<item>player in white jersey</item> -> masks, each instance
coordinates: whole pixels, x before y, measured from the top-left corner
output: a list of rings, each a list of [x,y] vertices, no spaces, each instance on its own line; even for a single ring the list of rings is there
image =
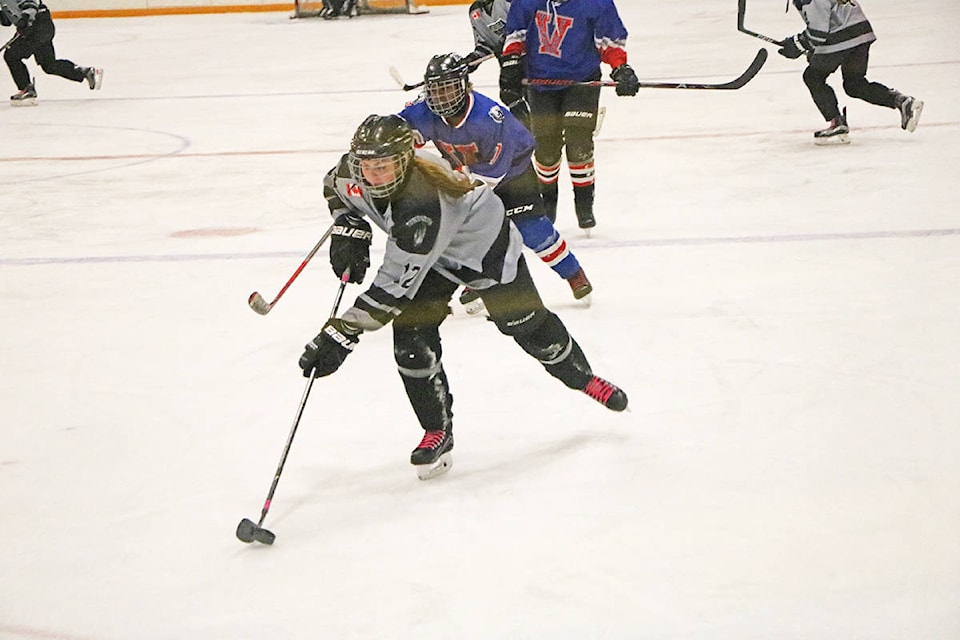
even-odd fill
[[[488,186],[452,169],[442,158],[415,151],[412,127],[399,116],[369,116],[356,130],[349,151],[324,178],[324,194],[336,223],[330,246],[331,267],[339,277],[348,272],[350,282],[364,280],[372,234],[367,218],[388,235],[383,260],[371,284],[341,316],[330,320],[307,346],[298,363],[306,376],[325,376],[334,373],[353,350],[363,332],[377,330],[392,322],[395,360],[407,394],[425,435],[410,457],[422,479],[448,470],[453,446],[452,398],[443,365],[439,326],[448,315],[450,298],[461,285],[478,290],[496,327],[542,364],[546,371],[572,389],[579,390],[615,412],[627,408],[627,395],[615,385],[594,375],[582,351],[557,315],[545,308],[524,261],[521,235],[507,220],[502,203]]]
[[[91,90],[101,88],[103,70],[95,67],[80,67],[69,60],[56,58],[54,43],[55,27],[49,11],[42,0],[0,0],[0,26],[15,26],[17,34],[4,51],[4,59],[19,91],[10,97],[12,106],[32,106],[37,104],[37,93],[28,69],[23,61],[33,56],[37,63],[46,74],[55,75],[77,82],[87,81]]]
[[[792,0],[805,21],[806,29],[798,34],[784,39],[778,53],[794,60],[805,54],[809,63],[802,77],[818,109],[829,124],[826,128],[814,133],[816,144],[849,143],[849,128],[846,117],[846,109],[840,110],[835,92],[826,82],[828,77],[838,69],[842,71],[844,92],[851,97],[900,111],[902,129],[912,132],[916,129],[923,107],[923,102],[879,83],[866,80],[870,46],[876,39],[871,25],[858,2],[851,0]]]

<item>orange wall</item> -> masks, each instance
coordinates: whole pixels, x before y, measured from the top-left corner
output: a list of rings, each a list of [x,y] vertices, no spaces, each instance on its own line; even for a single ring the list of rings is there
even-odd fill
[[[177,6],[142,8],[131,8],[52,11],[51,16],[56,18],[130,17],[139,16],[172,15],[221,13],[242,12],[266,12],[293,11],[293,2],[284,3],[251,5],[247,4],[195,6]],[[470,4],[470,0],[418,0],[417,4],[431,6]]]

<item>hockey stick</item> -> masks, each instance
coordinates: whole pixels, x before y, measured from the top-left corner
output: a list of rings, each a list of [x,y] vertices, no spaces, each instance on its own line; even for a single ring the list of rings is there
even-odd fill
[[[783,46],[783,42],[765,35],[746,29],[744,25],[746,6],[746,0],[738,0],[738,21],[737,23],[738,31],[772,44]]]
[[[268,304],[260,293],[256,291],[251,294],[248,298],[248,304],[255,312],[261,315],[267,315],[284,293],[299,275],[329,237],[335,227],[332,224],[304,259],[296,270],[272,301]]]
[[[298,406],[297,413],[287,440],[266,499],[262,508],[259,521],[255,524],[249,519],[245,518],[240,521],[236,530],[236,535],[239,540],[246,543],[259,542],[266,545],[272,545],[276,535],[262,526],[270,507],[282,472],[309,395],[315,380],[315,375],[311,375],[307,383]],[[333,307],[330,313],[329,320],[336,316],[350,273],[348,268],[341,278],[340,283]]]
[[[739,76],[733,80],[723,83],[667,82],[649,82],[643,81],[639,82],[639,88],[658,89],[711,90],[734,90],[742,87],[755,77],[766,61],[768,53],[766,49],[760,49],[747,69]],[[532,86],[583,86],[616,87],[617,83],[613,81],[587,81],[583,82],[561,79],[525,79],[522,83]]]
[[[403,91],[409,91],[420,87],[424,85],[426,81],[421,81],[414,84],[406,84],[404,81],[402,76],[397,68],[392,65],[389,69],[390,75]],[[468,66],[470,67],[470,71],[474,71],[480,64],[494,56],[494,54],[488,54],[472,62]]]
[[[12,38],[8,40],[5,44],[0,47],[0,52],[4,51],[14,43],[20,36],[20,32],[15,32]]]

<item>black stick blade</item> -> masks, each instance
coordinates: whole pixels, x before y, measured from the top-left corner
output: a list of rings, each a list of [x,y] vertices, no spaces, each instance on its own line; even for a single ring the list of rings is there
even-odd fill
[[[238,539],[245,543],[252,543],[256,538],[256,532],[258,528],[251,520],[244,518],[238,525],[236,531],[236,535]]]
[[[255,533],[256,540],[262,544],[267,545],[272,545],[275,540],[275,534],[268,530],[261,527],[259,527]]]
[[[248,519],[244,518],[238,525],[236,531],[236,535],[238,539],[245,543],[251,543],[255,541],[265,545],[272,545],[275,540],[275,534],[259,526]]]

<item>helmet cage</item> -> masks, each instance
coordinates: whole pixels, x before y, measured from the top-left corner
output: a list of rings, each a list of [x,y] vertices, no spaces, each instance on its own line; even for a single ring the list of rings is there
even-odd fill
[[[408,123],[397,115],[383,116],[372,115],[367,118],[355,132],[348,157],[348,164],[351,175],[371,197],[378,198],[388,197],[398,190],[406,181],[414,156],[413,132]],[[375,172],[390,175],[389,179],[372,181],[367,177]],[[363,172],[366,164],[367,175]]]
[[[461,56],[453,53],[434,56],[428,65],[424,77],[425,90],[424,95],[427,106],[435,114],[442,117],[455,115],[461,112],[467,103],[469,86],[468,69]]]

